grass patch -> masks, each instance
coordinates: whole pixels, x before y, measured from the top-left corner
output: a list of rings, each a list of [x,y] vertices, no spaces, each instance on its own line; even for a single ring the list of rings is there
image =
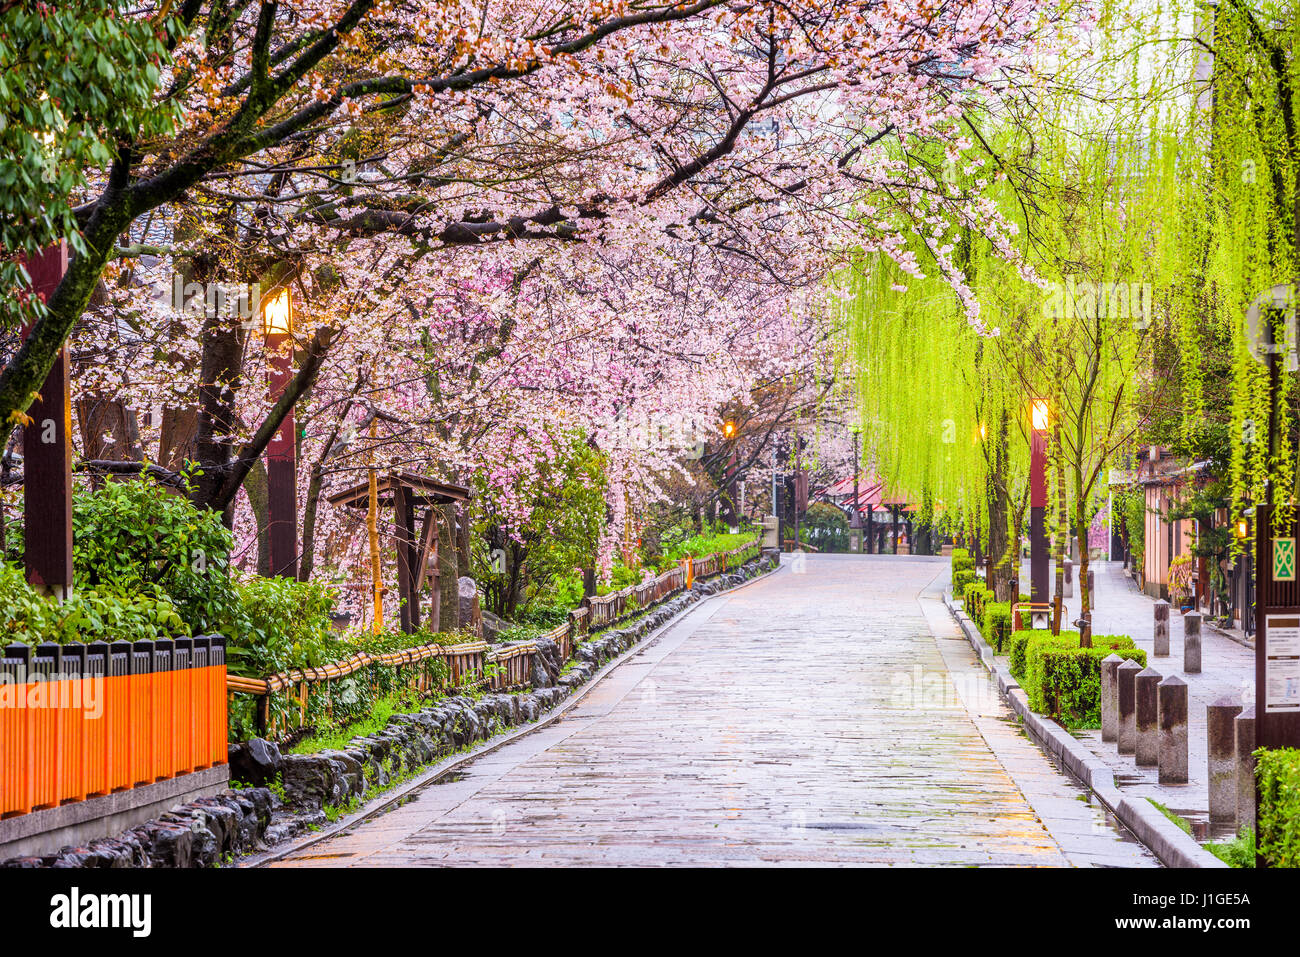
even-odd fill
[[[1193,834],[1191,824],[1186,820],[1169,809],[1161,803],[1153,799],[1148,798],[1149,802],[1154,806],[1166,817],[1175,824],[1189,836]]]
[[[1256,845],[1254,828],[1243,827],[1239,835],[1231,840],[1206,844],[1205,849],[1233,868],[1254,868],[1256,864]]]
[[[426,705],[407,689],[376,700],[368,716],[338,728],[325,730],[304,738],[288,750],[293,754],[310,754],[328,750],[345,750],[352,738],[371,734],[382,730],[394,714],[415,712]]]

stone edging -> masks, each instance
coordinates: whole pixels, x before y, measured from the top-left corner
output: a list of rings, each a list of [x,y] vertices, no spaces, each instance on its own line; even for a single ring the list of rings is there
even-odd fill
[[[472,750],[445,758],[398,788],[385,792],[351,814],[317,831],[282,843],[263,852],[247,856],[237,862],[238,867],[263,867],[351,829],[385,812],[393,805],[406,800],[413,794],[466,764],[554,723],[575,707],[608,673],[621,664],[630,655],[656,640],[669,629],[675,627],[710,599],[742,589],[781,570],[779,560],[774,566],[737,585],[701,596],[685,609],[644,634],[642,638],[611,658],[573,693],[534,722],[486,740]],[[761,554],[758,563],[766,559]]]
[[[985,666],[997,680],[999,689],[1039,746],[1055,758],[1077,780],[1091,791],[1165,866],[1180,868],[1227,868],[1226,864],[1205,849],[1146,799],[1132,799],[1125,797],[1115,784],[1113,771],[1055,720],[1036,713],[1029,708],[1027,696],[1005,666],[996,661],[995,653],[963,610],[956,605],[950,593],[945,591],[943,595],[945,604]]]

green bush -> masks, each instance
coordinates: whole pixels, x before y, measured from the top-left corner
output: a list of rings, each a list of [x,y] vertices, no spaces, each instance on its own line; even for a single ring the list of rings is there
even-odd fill
[[[964,591],[966,586],[972,582],[981,581],[975,571],[967,570],[954,573],[952,580],[952,587],[951,592],[954,598],[964,598]]]
[[[191,630],[172,602],[153,585],[131,594],[123,594],[108,586],[90,587],[75,591],[69,599],[60,603],[42,595],[28,584],[22,570],[0,562],[0,647],[16,642],[32,645],[47,642],[137,641],[190,636]]]
[[[1002,653],[1004,643],[1011,633],[1012,618],[1010,602],[1002,602],[988,601],[985,606],[984,611],[982,633],[986,641],[993,646],[997,653]]]
[[[340,655],[341,644],[331,631],[331,619],[336,597],[335,589],[319,581],[300,582],[282,577],[252,579],[234,584],[237,608],[227,647],[229,669],[232,673],[264,676],[299,667],[319,666],[362,649],[353,648]]]
[[[1146,666],[1146,652],[1133,647],[1133,640],[1127,636],[1093,636],[1092,648],[1079,648],[1077,633],[1064,632],[1056,637],[1045,631],[1040,631],[1024,644],[1024,674],[1020,680],[1032,709],[1059,721],[1068,728],[1098,727],[1100,723],[1100,680],[1102,659],[1113,653]]]
[[[974,559],[966,549],[962,548],[954,548],[951,553],[950,559],[952,572],[954,576],[959,572],[964,571],[973,571],[975,566]]]
[[[810,544],[822,552],[847,552],[849,548],[849,521],[842,511],[833,505],[821,502],[810,504],[800,525],[800,541]]]
[[[236,603],[227,565],[233,539],[219,512],[196,507],[182,495],[166,490],[147,477],[107,482],[98,490],[79,489],[74,498],[74,563],[78,588],[106,588],[119,595],[165,596],[195,635],[220,631],[233,638],[229,628]]]
[[[1256,833],[1259,853],[1270,867],[1300,867],[1300,749],[1260,749],[1255,752],[1259,793],[1259,810]]]

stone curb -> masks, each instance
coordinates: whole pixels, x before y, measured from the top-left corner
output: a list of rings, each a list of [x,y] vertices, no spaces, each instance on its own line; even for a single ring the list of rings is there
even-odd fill
[[[996,662],[994,652],[964,611],[955,605],[950,593],[943,592],[944,603],[981,660],[997,679],[999,688],[1037,744],[1056,759],[1078,781],[1087,788],[1168,868],[1227,868],[1226,864],[1205,849],[1146,799],[1126,798],[1115,785],[1113,771],[1055,720],[1035,713],[1029,707],[1026,694],[1002,664]]]
[[[254,868],[268,865],[367,822],[458,768],[557,721],[580,702],[604,677],[635,653],[659,638],[668,630],[678,626],[712,600],[737,592],[782,570],[783,566],[778,563],[775,567],[731,588],[703,597],[629,647],[622,653],[610,659],[576,691],[533,723],[485,741],[470,751],[452,756],[432,765],[418,776],[395,789],[384,793],[346,817],[341,818],[330,826],[276,846],[261,853],[247,856],[237,862],[236,867]]]

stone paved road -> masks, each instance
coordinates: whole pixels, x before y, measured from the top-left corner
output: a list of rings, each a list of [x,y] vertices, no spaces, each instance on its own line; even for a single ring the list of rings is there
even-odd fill
[[[660,865],[895,864],[908,865],[1152,865],[1150,854],[1119,832],[1023,735],[939,602],[939,586],[948,578],[946,561],[896,557],[810,556],[802,568],[792,567],[698,607],[604,678],[562,719],[473,762],[448,782],[428,786],[406,803],[348,832],[304,849],[277,866],[366,866],[499,864]]]

